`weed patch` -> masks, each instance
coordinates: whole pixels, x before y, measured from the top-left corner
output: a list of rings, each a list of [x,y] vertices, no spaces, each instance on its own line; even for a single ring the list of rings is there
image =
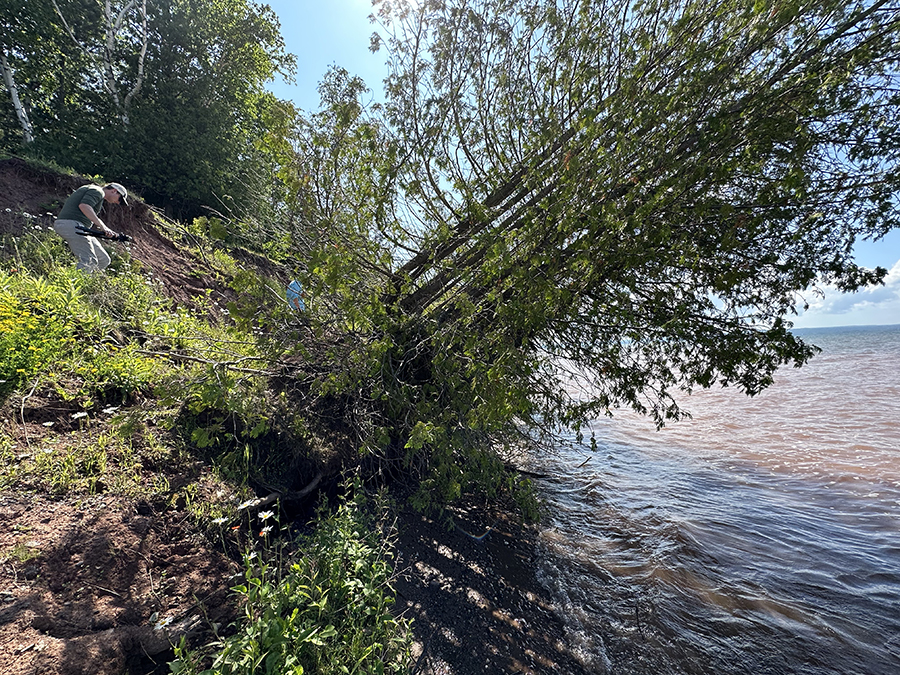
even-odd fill
[[[404,620],[395,618],[390,611],[393,601],[392,576],[393,540],[384,502],[368,500],[358,483],[333,514],[323,507],[319,510],[315,532],[301,543],[302,556],[295,562],[284,562],[281,557],[252,552],[245,556],[245,581],[233,590],[244,598],[245,616],[232,636],[221,638],[199,650],[189,650],[183,643],[176,651],[178,658],[169,667],[178,675],[248,675],[256,672],[333,675],[351,673],[379,674],[407,672],[411,658],[408,626]],[[259,537],[267,541],[273,525],[273,513],[260,513]]]

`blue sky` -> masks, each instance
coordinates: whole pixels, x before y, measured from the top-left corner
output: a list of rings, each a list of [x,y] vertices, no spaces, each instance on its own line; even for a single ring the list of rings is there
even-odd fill
[[[293,86],[283,82],[275,82],[270,89],[280,98],[289,99],[305,111],[317,110],[319,101],[317,86],[330,65],[334,64],[346,68],[350,73],[361,77],[374,92],[380,92],[382,81],[386,74],[383,54],[369,52],[369,38],[377,28],[367,20],[372,11],[370,0],[329,0],[325,2],[309,0],[258,0],[262,4],[268,4],[279,18],[287,50],[297,56],[297,71],[296,82]]]
[[[307,112],[318,108],[317,85],[331,64],[335,64],[362,78],[376,95],[381,89],[381,82],[386,72],[383,53],[372,54],[369,50],[369,38],[376,29],[367,19],[372,10],[370,0],[330,0],[326,2],[307,0],[268,0],[268,4],[279,18],[287,50],[297,56],[296,83],[274,82],[270,88],[278,97],[291,100]],[[900,231],[895,230],[880,243],[859,243],[856,251],[858,264],[869,267],[881,266],[891,270],[885,285],[853,294],[841,294],[834,289],[824,288],[825,298],[809,293],[805,299],[811,308],[793,321],[797,328],[877,324],[900,324]]]

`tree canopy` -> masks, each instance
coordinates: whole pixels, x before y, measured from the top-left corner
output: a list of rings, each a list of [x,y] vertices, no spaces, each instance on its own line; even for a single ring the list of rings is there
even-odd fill
[[[716,385],[735,386],[752,396],[770,384],[778,366],[804,364],[816,350],[790,331],[790,319],[823,282],[849,292],[881,281],[887,270],[860,268],[853,259],[854,241],[878,237],[897,227],[899,7],[895,0],[814,1],[433,0],[414,4],[376,1],[380,30],[372,43],[387,50],[390,69],[384,104],[304,136],[324,138],[344,124],[358,134],[352,152],[366,164],[343,172],[341,181],[324,181],[324,165],[304,164],[310,175],[298,185],[308,221],[337,230],[349,245],[337,248],[333,240],[312,255],[311,282],[328,278],[347,318],[368,303],[371,329],[367,367],[373,425],[393,430],[382,441],[405,448],[407,461],[415,448],[460,447],[463,435],[496,438],[494,430],[581,424],[624,405],[650,415],[660,424],[682,415],[679,392]],[[351,152],[329,142],[330,153]]]
[[[24,138],[21,119],[16,117],[12,89],[7,82],[3,99],[3,148],[14,151],[25,150],[85,173],[106,175],[129,185],[174,214],[186,217],[207,213],[206,206],[239,218],[256,212],[270,200],[274,158],[269,147],[270,127],[284,127],[295,111],[264,88],[277,72],[291,75],[294,58],[285,53],[277,19],[269,7],[244,0],[37,0],[0,4],[0,18],[5,28],[4,53],[33,130],[31,140]]]

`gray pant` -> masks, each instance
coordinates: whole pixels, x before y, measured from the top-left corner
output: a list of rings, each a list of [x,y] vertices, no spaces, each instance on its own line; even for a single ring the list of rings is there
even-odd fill
[[[110,263],[110,256],[95,237],[79,235],[76,227],[84,226],[79,221],[66,219],[57,219],[52,227],[68,243],[69,247],[78,260],[76,268],[90,272],[105,269]]]

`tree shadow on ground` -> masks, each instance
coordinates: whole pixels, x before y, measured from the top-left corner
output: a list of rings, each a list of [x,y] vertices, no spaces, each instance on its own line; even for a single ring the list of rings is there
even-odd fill
[[[397,612],[413,620],[413,630],[416,641],[414,672],[420,675],[468,675],[478,673],[561,673],[577,675],[588,672],[567,647],[563,622],[555,612],[549,595],[536,578],[537,555],[534,531],[521,526],[504,514],[477,510],[473,508],[454,513],[455,527],[450,530],[438,522],[411,515],[404,516],[398,544]]]

